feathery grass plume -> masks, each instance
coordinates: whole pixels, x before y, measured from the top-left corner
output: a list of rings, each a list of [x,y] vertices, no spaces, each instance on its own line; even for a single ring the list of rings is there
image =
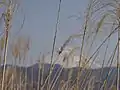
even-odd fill
[[[59,52],[58,50],[58,55],[59,55],[63,52],[64,48],[68,45],[71,40],[72,42],[72,39],[79,38],[83,36],[83,34],[76,34],[69,36],[69,37],[62,46],[61,45]]]
[[[99,6],[99,4],[101,2],[100,0],[93,0],[93,1],[91,1],[93,3],[91,4],[91,13],[93,14],[91,16],[89,21],[88,28],[89,28],[88,32],[89,33],[88,36],[86,36],[86,38],[87,40],[86,41],[88,41],[89,38],[93,36],[93,40],[91,41],[92,42],[90,48],[89,48],[90,50],[88,50],[88,55],[90,53],[92,46],[98,34],[99,34],[99,32],[101,32],[101,30],[100,30],[105,25],[104,22],[109,15],[109,13],[106,12],[102,14],[102,16],[99,17],[99,16],[102,12],[98,9],[98,10],[96,10],[96,12],[95,12],[96,7],[99,8],[100,7],[101,10],[103,7],[101,7]],[[102,18],[100,20],[96,20],[96,17],[98,16],[99,18]],[[95,30],[95,32],[94,31],[91,31],[91,29],[89,25],[91,25],[92,26],[92,30]],[[93,22],[93,26],[91,25],[91,22]],[[99,15],[96,15],[98,13]],[[96,23],[98,23],[96,24]],[[97,5],[98,5],[98,6]],[[94,20],[95,19],[95,20]],[[97,22],[96,22],[97,21]],[[89,43],[90,43],[90,42]]]
[[[118,22],[118,26],[120,26],[120,1],[118,0],[113,0],[112,4],[113,3],[114,4],[113,8],[115,9],[111,11],[113,12],[115,17],[116,17],[116,21]],[[120,82],[119,71],[120,71],[119,68],[120,68],[119,65],[120,61],[119,60],[119,49],[118,47],[118,51],[117,62],[117,75],[118,73],[117,78],[118,78],[117,81],[117,90],[119,90],[119,82],[120,84],[119,80]],[[119,30],[118,32],[118,43],[119,41]],[[109,4],[109,1],[108,2]],[[109,5],[109,7],[110,7],[110,6]],[[114,12],[114,10],[115,10],[115,11]],[[119,28],[118,27],[118,29],[119,29]]]
[[[79,69],[77,77],[77,90],[79,90],[79,83],[80,77],[79,79],[81,70],[81,65],[80,65],[82,57],[84,45],[84,42],[86,34],[88,23],[89,20],[91,16],[91,12],[92,4],[93,0],[90,0],[90,4],[89,2],[87,13],[85,18],[84,31],[83,30],[84,34],[83,32],[82,44],[80,50],[80,56],[79,65]]]
[[[29,50],[30,46],[30,38],[20,37],[19,37],[17,41],[17,44],[20,50],[20,55],[21,53],[20,57],[24,58],[22,59],[25,60],[26,55]]]
[[[81,38],[79,37],[83,36],[83,34],[76,34],[69,36],[69,37],[61,47],[59,52],[58,50],[58,55],[56,59],[52,64],[51,73],[52,73],[53,69],[54,69],[55,63],[59,58],[60,54],[62,54],[62,53],[67,45],[68,45],[70,41],[76,38]],[[43,86],[44,87],[47,82],[48,78],[49,76],[50,78],[50,74],[49,74],[46,79]],[[73,52],[75,48],[76,50],[78,47],[74,48],[73,50]],[[64,61],[65,60],[66,60],[64,56],[63,63]]]
[[[64,49],[72,39],[81,37],[83,34],[77,34],[70,36],[61,47],[60,51],[58,51],[58,55],[57,59],[53,62],[53,66],[52,71],[54,68],[56,60],[58,60],[59,56],[64,50]],[[76,47],[72,49],[67,57],[68,57],[79,47]],[[64,63],[66,61],[66,57],[64,57],[63,60]],[[58,69],[58,71],[59,71],[59,70]],[[57,75],[57,74],[56,73],[56,75]],[[48,74],[48,76],[49,76],[49,75]],[[46,79],[47,81],[47,78]],[[54,80],[54,79],[53,78],[53,80]],[[53,81],[52,80],[52,82],[53,82]]]
[[[4,67],[3,72],[2,85],[2,90],[4,89],[4,85],[5,75],[4,77],[5,73],[5,67],[6,63],[7,59],[6,61],[7,53],[8,43],[9,31],[11,27],[11,23],[13,14],[13,10],[14,2],[13,4],[12,0],[9,0],[9,3],[7,7],[7,11],[6,9],[4,20],[6,21],[4,21],[5,23],[5,27],[4,28],[5,32],[4,36],[5,36],[4,40],[5,38],[4,49],[4,54],[3,61]],[[5,3],[6,3],[6,2],[5,1]]]
[[[14,45],[12,45],[12,55],[13,55],[15,59],[17,59],[20,53],[19,48],[16,44]]]
[[[68,55],[66,54],[60,57],[62,57],[64,57],[62,61],[63,61],[63,64],[67,59],[68,61],[68,59],[72,54],[72,52],[73,54],[76,48],[73,48],[69,53]],[[58,77],[57,72],[59,72],[59,69],[58,69],[54,77],[55,79],[57,75]],[[55,62],[52,64],[54,64],[53,69],[55,65]],[[53,78],[51,85],[52,84],[54,80]],[[59,57],[57,58],[58,60],[59,58]],[[63,51],[62,50],[62,52],[63,52]],[[60,68],[61,68],[61,67],[60,66]]]
[[[12,54],[15,59],[14,61],[15,61],[15,66],[16,66],[17,59],[19,59],[19,64],[21,63],[21,60],[23,60],[24,61],[25,60],[25,56],[26,56],[28,50],[29,50],[29,39],[28,40],[26,38],[23,37],[21,38],[21,37],[19,37],[12,43]],[[25,70],[25,82],[26,82],[25,87],[26,88],[26,85],[27,85],[27,70]],[[23,74],[23,71],[20,73],[22,75]],[[20,78],[22,77],[20,76]],[[20,81],[22,83],[21,81]],[[24,63],[24,62],[23,62]],[[16,67],[15,68],[16,68]],[[21,79],[20,79],[21,80]]]
[[[19,64],[21,64],[21,60],[25,61],[23,60],[25,60],[25,56],[27,52],[24,51],[27,50],[25,51],[29,50],[29,42],[26,38],[22,37],[23,38],[19,37],[14,41],[13,41],[11,45],[12,55],[14,58],[14,63],[15,61],[14,65],[16,69],[17,60],[19,60]],[[25,77],[26,78],[24,78],[26,83],[25,84],[24,88],[28,87],[27,86],[27,71],[25,68],[25,74],[24,73],[21,68],[20,66],[20,78],[19,76],[20,80],[20,87],[22,84],[22,79],[21,81],[22,77],[21,76],[25,75]],[[21,90],[21,86],[20,89]]]
[[[118,24],[117,26],[119,26],[120,20],[120,10],[119,6],[120,8],[120,4],[119,0],[112,0],[111,4],[113,5],[108,5],[109,9],[111,7],[115,8],[112,10],[112,14],[113,12],[115,17],[117,19],[115,20],[119,23]],[[117,83],[117,90],[119,90],[119,55],[118,56],[117,61],[117,65],[118,73],[117,71],[118,75],[116,76],[118,76]],[[118,32],[118,43],[119,41],[119,30]],[[109,2],[111,1],[107,0],[107,4],[109,4]],[[104,3],[106,2],[101,2]],[[105,6],[107,6],[106,4]],[[118,50],[119,51],[119,47]],[[119,54],[119,52],[117,53]],[[114,11],[115,11],[116,12],[114,12]],[[118,29],[119,29],[119,28],[118,27]]]
[[[107,43],[105,51],[103,60],[102,64],[102,68],[101,66],[102,70],[100,72],[100,80],[103,78],[101,78],[103,74],[103,70],[106,58],[108,49],[109,48],[110,38],[108,39],[108,43]],[[114,27],[114,22],[112,25],[111,31],[112,31]]]
[[[118,31],[119,26],[117,27],[113,30],[112,29],[112,33],[111,31],[110,33],[103,41],[98,47],[95,51],[94,53],[93,51],[93,53],[88,60],[87,60],[85,65],[87,65],[89,62],[93,57],[96,53],[98,50],[99,52],[99,50],[108,39],[114,34]]]
[[[101,29],[102,28],[106,18],[108,18],[106,17],[110,15],[107,13],[106,14],[102,16],[102,18],[98,21],[96,29],[95,34],[93,37],[92,44],[91,42],[90,48],[88,52],[88,55],[91,50],[94,42]]]
[[[69,60],[68,58],[71,58],[70,55],[71,57],[72,55],[75,51],[76,50],[80,47],[77,47],[73,48],[65,58],[62,59],[66,59],[63,61]],[[55,85],[57,81],[60,76],[63,69],[63,65],[61,68],[62,69],[57,71],[59,71],[58,74],[56,73],[57,76],[53,84],[51,89],[53,90],[53,88]],[[69,84],[71,80],[70,80],[72,76],[71,77],[72,73],[72,71],[71,69],[68,75],[68,79],[66,83],[66,89],[67,89],[71,88],[69,87],[70,85]],[[73,56],[74,57],[74,54]],[[68,61],[68,62],[69,62],[70,61]],[[83,62],[84,62],[84,61],[83,60]],[[54,79],[53,78],[53,80],[54,80]]]
[[[119,16],[120,16],[119,13],[120,11],[119,11],[119,7],[117,7],[116,13],[115,13],[116,15],[115,16],[117,16],[118,19],[118,23],[119,23]],[[116,0],[114,2],[116,2],[116,4],[118,4],[118,6],[120,6],[119,4],[119,1]],[[109,0],[108,0],[108,3],[105,5],[105,6],[107,6],[107,4],[109,4]],[[117,5],[116,6],[114,6],[115,10]],[[118,77],[118,82],[119,82],[119,77]],[[118,84],[118,87],[119,87],[119,84]],[[119,69],[119,66],[118,69]],[[102,8],[104,8],[102,7]],[[119,72],[119,70],[118,71]],[[99,0],[98,0],[99,1]],[[109,6],[109,5],[108,5]],[[114,12],[114,11],[113,12]],[[119,25],[119,24],[118,24]],[[119,62],[118,63],[119,63]],[[118,66],[118,65],[117,65]],[[118,76],[119,76],[119,75]]]
[[[114,28],[116,29],[112,31],[107,37],[106,39],[105,37],[105,39],[100,45],[97,49],[92,55],[86,62],[86,64],[90,61],[95,54],[101,47],[112,34],[116,32],[114,31],[116,31],[118,27],[116,28]],[[86,65],[85,64],[85,66],[86,66]]]

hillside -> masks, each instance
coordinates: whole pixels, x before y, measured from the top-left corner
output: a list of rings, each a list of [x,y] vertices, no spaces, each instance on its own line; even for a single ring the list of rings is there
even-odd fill
[[[116,80],[116,76],[117,72],[115,71],[118,70],[114,67],[110,68],[109,67],[105,67],[104,69],[103,67],[103,73],[101,76],[100,72],[102,71],[101,67],[100,69],[89,69],[83,70],[80,78],[80,84],[81,82],[80,86],[82,85],[83,88],[87,88],[89,84],[88,80],[89,81],[90,81],[94,82],[95,86],[94,88],[96,88],[93,90],[98,90],[98,89],[103,83],[106,78],[107,80],[107,87],[110,87],[113,83],[115,86],[116,81],[114,80]],[[26,67],[21,67],[17,66],[17,73],[21,72],[20,71],[20,69],[23,73],[24,76],[26,73],[27,77],[27,81],[29,85],[30,84],[33,82],[33,87],[36,88],[36,90],[37,90],[37,88],[38,81],[41,81],[41,78],[38,78],[39,74],[39,70],[40,71],[40,76],[42,76],[42,71],[43,70],[44,70],[43,73],[44,72],[43,76],[43,80],[44,82],[49,72],[50,64],[45,64],[43,65],[44,69],[40,69],[42,70],[39,69],[39,64],[34,64],[34,65],[24,68]],[[58,64],[56,64],[53,70],[51,77],[51,82],[54,78],[54,81],[58,78],[58,79],[55,85],[54,89],[57,90],[58,90],[58,88],[60,85],[61,81],[67,82],[69,77],[70,75],[71,77],[71,78],[70,82],[69,82],[71,86],[75,84],[76,82],[74,83],[75,80],[77,75],[78,69],[78,67],[70,68],[64,68],[60,69],[62,66]],[[10,65],[7,65],[7,67],[11,67],[13,69],[15,68]],[[69,75],[71,71],[73,72],[71,73],[73,74]],[[112,72],[110,73],[109,74],[107,77],[108,72]],[[60,72],[59,74],[60,70],[62,71],[61,74]],[[59,78],[57,76],[60,74]],[[18,75],[17,78],[19,77]],[[91,75],[90,73],[91,71]],[[58,71],[59,69],[59,72]],[[92,79],[94,80],[91,80]]]

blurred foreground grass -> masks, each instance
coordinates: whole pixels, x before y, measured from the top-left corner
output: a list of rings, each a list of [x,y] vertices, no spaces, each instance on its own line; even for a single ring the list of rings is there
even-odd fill
[[[95,76],[91,76],[94,71],[99,70],[97,69],[91,69],[91,67],[99,53],[99,50],[103,47],[105,42],[110,41],[110,37],[117,32],[118,32],[119,28],[120,12],[119,8],[119,4],[120,2],[116,0],[110,0],[112,1],[106,0],[90,0],[90,1],[87,8],[82,30],[80,34],[73,35],[69,37],[57,52],[54,51],[55,44],[57,35],[59,19],[60,14],[61,2],[63,0],[60,0],[59,5],[58,14],[56,24],[55,36],[54,37],[52,52],[50,66],[47,71],[47,74],[45,73],[46,67],[43,66],[47,63],[44,63],[45,59],[46,56],[44,55],[39,59],[38,66],[38,70],[35,72],[34,66],[30,69],[32,73],[28,73],[29,68],[22,67],[18,67],[17,62],[20,64],[26,60],[27,53],[29,52],[30,48],[30,42],[29,38],[18,37],[18,38],[11,43],[7,43],[9,42],[9,36],[10,30],[13,24],[12,23],[13,16],[17,7],[17,0],[2,0],[0,4],[5,6],[7,7],[1,18],[4,18],[4,31],[2,35],[1,34],[0,45],[0,64],[4,65],[0,67],[0,90],[116,90],[117,83],[115,83],[116,79],[116,74],[114,77],[112,81],[111,85],[108,85],[108,78],[112,70],[111,67],[112,64],[115,59],[118,46],[117,44],[116,46],[108,61],[108,67],[111,69],[108,69],[106,78],[102,80],[101,81],[104,69],[104,63],[106,60],[106,54],[109,43],[107,45],[105,49],[105,53],[103,63],[101,68],[100,73],[98,72],[95,74],[99,74],[99,79]],[[55,62],[53,59],[54,53],[58,53],[57,54],[56,60],[59,60],[60,56],[61,56],[65,49],[69,44],[70,41],[74,39],[75,38],[79,38],[81,41],[80,48],[79,46],[76,50],[76,47],[71,50],[67,55],[63,55],[62,57],[62,61],[63,65],[62,65],[53,73],[56,66]],[[108,33],[109,34],[105,36],[105,38],[95,51],[96,52],[92,52],[92,55],[88,57],[83,60],[82,56],[85,54],[89,54],[97,37],[107,22],[111,27]],[[79,54],[80,58],[78,63],[78,67],[76,67],[76,69],[72,68],[68,69],[64,68],[64,64],[65,62],[69,62],[69,58],[70,56],[74,57],[74,53],[76,52],[78,51],[81,53]],[[10,49],[9,53],[11,53],[13,58],[13,64],[9,66],[7,64],[7,55],[8,47],[10,47]],[[87,52],[85,53],[85,49],[88,44],[90,45],[90,46]],[[96,21],[95,22],[94,17],[99,14],[100,15]],[[37,78],[37,83],[33,80],[36,76],[34,76],[36,72]],[[31,79],[27,77],[31,74]],[[111,7],[114,9],[110,10],[109,11],[110,7]],[[110,21],[107,19],[111,17]],[[63,79],[63,78],[67,76],[67,78]],[[107,7],[109,7],[109,8],[107,11]],[[93,39],[90,41],[91,37]],[[64,75],[64,72],[68,72],[66,73]],[[73,75],[75,77],[72,79]],[[92,26],[92,22],[94,22],[93,24]]]

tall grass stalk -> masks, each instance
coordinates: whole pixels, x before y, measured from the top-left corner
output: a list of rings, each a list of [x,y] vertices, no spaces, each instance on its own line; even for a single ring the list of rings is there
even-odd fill
[[[9,32],[11,25],[12,16],[13,12],[12,5],[13,5],[11,0],[9,2],[8,9],[6,10],[5,17],[5,41],[4,50],[5,48],[4,53],[4,60],[3,58],[4,66],[3,72],[2,85],[2,90],[4,90],[4,86],[5,74],[5,69],[7,68],[5,68],[7,60],[6,59],[7,55],[8,41],[9,37],[8,39],[9,35]]]
[[[56,37],[57,37],[58,25],[59,24],[59,18],[60,18],[61,2],[62,2],[62,0],[59,0],[59,7],[58,7],[58,12],[57,12],[57,21],[56,21],[56,26],[55,26],[55,35],[54,35],[54,39],[53,38],[52,55],[51,55],[51,62],[50,62],[51,63],[50,72],[49,72],[50,75],[52,73],[52,69],[51,69],[52,68],[52,63],[53,63],[53,54],[54,54],[55,44],[56,44]],[[50,77],[49,76],[48,83],[50,83]],[[49,85],[48,85],[49,86]],[[49,88],[49,87],[48,88]]]
[[[82,56],[84,45],[84,41],[87,29],[88,23],[88,21],[90,17],[91,7],[92,9],[91,5],[92,7],[92,0],[90,0],[89,7],[88,5],[88,10],[86,16],[85,25],[84,26],[84,30],[82,42],[80,53],[79,67],[79,69],[77,79],[77,90],[79,90],[79,82],[80,78],[81,66],[81,62]]]
[[[112,54],[109,60],[111,60],[109,68],[110,67],[111,68],[112,63],[114,59],[118,46],[118,42],[114,50],[113,55]],[[106,86],[108,77],[111,72],[110,68],[109,70],[103,84],[101,87],[104,88]],[[101,88],[100,87],[100,89],[101,89]]]

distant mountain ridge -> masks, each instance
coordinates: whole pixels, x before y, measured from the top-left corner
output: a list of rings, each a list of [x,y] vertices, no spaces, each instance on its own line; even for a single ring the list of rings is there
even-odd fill
[[[100,81],[101,83],[103,83],[106,78],[108,82],[108,86],[110,86],[115,79],[116,81],[117,68],[115,67],[104,67],[103,70],[103,75],[102,73],[101,81],[100,78],[100,73],[102,70],[101,68],[97,69],[86,69],[82,71],[82,74],[80,78],[84,79],[87,75],[87,78],[85,82],[83,83],[87,83],[87,79],[88,81],[91,77],[95,77],[96,79],[96,81]],[[62,71],[58,80],[55,86],[55,90],[57,90],[57,88],[59,85],[61,80],[67,81],[68,80],[68,76],[71,70],[73,71],[72,74],[72,80],[76,79],[77,74],[78,70],[78,67],[70,68],[62,68],[62,66],[58,64],[55,64],[55,66],[52,73],[51,78],[51,80],[58,78],[56,76],[55,78],[53,77],[57,74],[55,73],[59,71],[57,70],[62,70]],[[39,70],[40,67],[38,63],[37,63],[33,65],[28,67],[24,67],[16,66],[18,70],[19,69],[21,68],[21,70],[25,73],[27,70],[27,80],[30,82],[38,82],[39,78],[38,79],[39,73],[39,71],[42,72],[42,70]],[[49,73],[49,69],[51,65],[46,63],[43,65],[44,69],[44,77],[43,75],[44,81]],[[6,67],[14,67],[11,65],[7,64]],[[89,77],[89,73],[87,72],[92,72],[90,76]],[[43,73],[40,73],[40,77],[42,74]],[[3,69],[3,66],[0,67]],[[83,82],[83,80],[79,81],[82,82]],[[37,87],[36,85],[33,87]],[[114,84],[116,83],[115,81]],[[58,77],[58,74],[57,75]],[[41,81],[41,78],[40,79]]]

